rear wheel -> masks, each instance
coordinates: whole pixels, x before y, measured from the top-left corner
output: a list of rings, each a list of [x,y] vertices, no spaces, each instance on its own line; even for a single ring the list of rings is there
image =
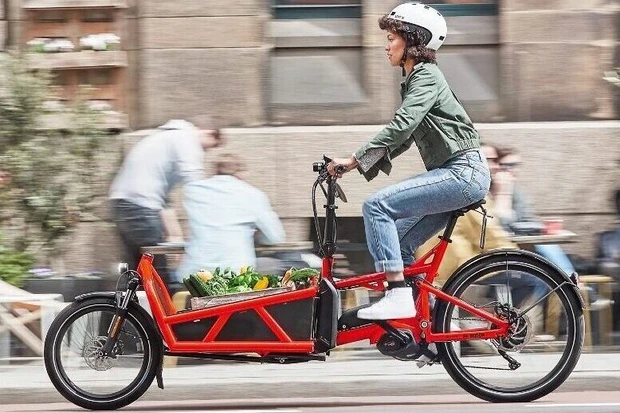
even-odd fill
[[[459,274],[444,287],[446,292],[512,323],[509,335],[501,339],[436,343],[444,367],[458,385],[470,393],[484,400],[495,402],[526,402],[542,397],[554,390],[566,380],[579,359],[584,337],[584,320],[580,303],[573,286],[566,283],[566,279],[557,269],[531,256],[500,255],[494,254]],[[439,301],[435,318],[436,330],[446,332],[477,328],[491,328],[491,323],[447,302]]]
[[[140,397],[150,386],[157,372],[163,351],[161,339],[154,330],[150,320],[135,308],[130,307],[115,346],[110,356],[101,356],[100,351],[104,344],[116,309],[113,299],[95,298],[80,302],[75,302],[60,313],[51,326],[45,342],[44,357],[47,372],[56,389],[68,400],[77,405],[87,409],[116,409],[126,406]]]

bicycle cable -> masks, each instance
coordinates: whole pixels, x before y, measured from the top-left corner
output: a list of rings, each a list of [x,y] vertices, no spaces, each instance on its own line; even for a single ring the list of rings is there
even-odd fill
[[[323,248],[323,240],[320,231],[320,227],[318,218],[318,214],[316,204],[316,188],[321,182],[323,175],[321,174],[315,181],[312,188],[312,205],[314,218],[315,230],[317,236],[318,248],[318,252],[323,258],[325,255]],[[324,190],[322,186],[320,187]]]

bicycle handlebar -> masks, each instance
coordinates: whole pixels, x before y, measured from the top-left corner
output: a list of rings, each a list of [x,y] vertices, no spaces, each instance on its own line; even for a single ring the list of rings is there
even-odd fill
[[[323,160],[318,162],[314,162],[313,165],[313,170],[314,172],[318,172],[319,174],[323,174],[327,172],[327,165],[333,160],[325,155],[323,155]],[[343,165],[336,165],[335,170],[336,174],[341,174],[346,172],[346,167]]]

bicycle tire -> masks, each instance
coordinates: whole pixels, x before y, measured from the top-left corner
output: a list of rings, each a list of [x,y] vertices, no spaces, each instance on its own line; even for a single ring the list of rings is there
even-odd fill
[[[98,395],[90,394],[73,383],[68,377],[60,359],[60,349],[62,345],[64,335],[74,322],[90,312],[103,311],[114,313],[116,307],[113,299],[97,297],[73,303],[62,311],[52,323],[46,337],[44,349],[44,359],[46,370],[51,381],[60,394],[69,401],[83,408],[93,410],[115,410],[131,404],[144,394],[152,383],[157,373],[163,353],[163,344],[150,319],[132,305],[129,306],[126,318],[134,326],[144,344],[144,359],[145,359],[139,373],[129,387],[123,389],[111,395]]]
[[[450,342],[436,342],[437,349],[444,368],[459,386],[471,394],[481,399],[492,402],[528,402],[541,398],[558,388],[570,375],[579,359],[584,339],[584,317],[580,301],[573,286],[565,284],[558,290],[558,296],[567,312],[567,332],[568,353],[562,355],[560,361],[544,378],[529,386],[522,386],[513,391],[504,389],[493,388],[473,376],[457,358],[454,344]],[[568,280],[555,266],[532,253],[517,252],[512,254],[487,253],[482,257],[477,257],[474,265],[465,265],[444,285],[444,293],[459,297],[473,281],[490,272],[498,269],[530,271],[557,287]],[[439,299],[434,318],[437,332],[450,332],[451,318],[448,313],[453,306]]]

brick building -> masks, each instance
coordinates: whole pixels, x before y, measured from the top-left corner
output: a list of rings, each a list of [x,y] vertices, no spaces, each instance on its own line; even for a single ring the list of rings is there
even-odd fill
[[[70,101],[77,84],[94,84],[98,91],[93,100],[111,105],[111,126],[141,129],[153,127],[169,119],[208,112],[216,115],[227,128],[229,148],[244,154],[250,166],[250,182],[266,190],[286,224],[290,239],[305,239],[308,235],[310,163],[323,153],[347,154],[380,128],[391,116],[398,103],[399,72],[385,62],[385,40],[375,21],[400,1],[394,0],[186,0],[177,3],[165,0],[8,0],[2,23],[5,46],[31,47],[33,38],[68,38],[77,46],[74,52],[33,54],[33,64],[57,72],[60,99]],[[602,79],[604,72],[620,65],[618,42],[620,8],[616,2],[600,0],[558,0],[541,2],[530,0],[433,1],[448,19],[449,34],[438,60],[453,88],[480,127],[484,140],[521,149],[526,165],[522,180],[539,214],[564,216],[567,227],[584,236],[570,249],[589,255],[596,232],[610,225],[614,218],[609,195],[617,185],[620,154],[618,115],[618,88]],[[84,223],[72,241],[71,257],[77,266],[96,265],[105,270],[116,254],[113,227],[102,208],[96,221]],[[339,210],[344,217],[359,218],[361,201],[375,189],[423,169],[417,155],[412,151],[397,161],[394,176],[379,178],[370,184],[349,177],[345,182],[351,202]],[[121,38],[116,47],[84,52],[76,50],[82,37],[110,32]],[[121,155],[140,133],[119,136],[106,143],[110,162],[102,167],[115,168]],[[85,249],[102,252],[97,263],[83,260]],[[537,123],[543,121],[588,121],[584,123]]]

